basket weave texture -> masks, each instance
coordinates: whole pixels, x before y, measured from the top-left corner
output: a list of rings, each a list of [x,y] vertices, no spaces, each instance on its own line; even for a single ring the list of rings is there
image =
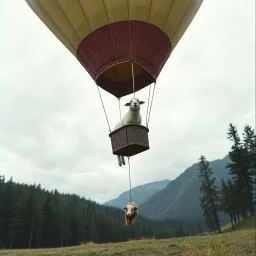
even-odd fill
[[[149,149],[149,145],[148,134],[149,130],[147,127],[140,125],[134,124],[130,124],[122,127],[110,133],[109,135],[111,139],[112,148],[114,156],[115,155],[120,155],[128,157],[132,156],[147,150]]]

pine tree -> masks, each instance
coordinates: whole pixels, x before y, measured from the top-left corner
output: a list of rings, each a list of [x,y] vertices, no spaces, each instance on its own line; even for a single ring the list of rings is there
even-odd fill
[[[236,225],[237,221],[240,222],[240,220],[239,216],[243,210],[244,209],[244,205],[243,202],[240,201],[241,193],[239,190],[239,186],[237,185],[229,178],[227,182],[227,188],[230,193],[231,206],[232,216]]]
[[[19,214],[19,210],[21,207],[21,193],[14,187],[13,182],[11,177],[10,180],[5,184],[4,209],[4,229],[3,227],[5,238],[4,236],[6,247],[13,248],[16,236],[17,236],[21,227],[21,217]]]
[[[31,189],[26,201],[26,206],[25,211],[27,223],[27,230],[29,235],[27,236],[29,237],[28,242],[28,248],[34,247],[32,245],[34,235],[36,232],[37,225],[40,217],[40,209],[38,193],[38,189],[37,189],[36,185],[32,185],[34,186],[31,186]]]
[[[236,127],[230,124],[228,132],[228,137],[233,143],[231,150],[229,153],[229,157],[232,163],[228,163],[226,167],[229,169],[229,173],[232,177],[237,187],[239,187],[240,193],[239,192],[240,201],[244,203],[243,214],[246,217],[248,209],[252,215],[253,213],[253,194],[254,184],[255,180],[254,179],[251,161],[251,157],[246,148],[248,145],[243,146],[237,131]]]
[[[250,160],[250,166],[252,173],[252,175],[256,176],[256,134],[255,134],[253,129],[248,125],[245,125],[244,130],[243,136],[244,146],[248,153]]]
[[[216,177],[212,177],[213,173],[209,165],[209,162],[207,162],[205,157],[201,156],[198,170],[199,172],[198,176],[199,176],[201,183],[200,192],[202,195],[202,197],[200,197],[200,205],[202,208],[207,226],[212,230],[216,231],[221,232],[220,223],[218,213],[218,207],[219,207],[217,203],[219,199],[218,193],[216,188],[214,184]]]
[[[44,217],[42,209],[44,200],[42,193],[41,185],[40,184],[36,186],[36,199],[35,203],[36,205],[34,209],[35,209],[35,214],[36,216],[34,228],[35,232],[35,239],[34,248],[40,248],[40,247],[42,236],[44,221]]]
[[[182,222],[181,220],[178,221],[177,236],[180,237],[184,237],[185,235],[185,234]]]
[[[234,216],[233,209],[233,202],[232,197],[233,195],[231,189],[229,189],[229,188],[225,182],[223,178],[221,181],[220,202],[220,210],[222,210],[224,212],[229,214],[230,219],[232,226],[233,231],[235,229],[233,221],[233,214]]]
[[[202,229],[199,221],[196,221],[197,225],[198,232],[199,234],[202,233]]]
[[[256,134],[255,134],[253,129],[248,125],[245,125],[244,130],[243,136],[244,146],[246,150],[248,155],[249,167],[250,168],[249,173],[251,179],[251,183],[255,184],[254,185],[253,189],[255,192],[256,186],[255,187],[256,181]],[[253,193],[254,197],[253,199],[255,199],[255,193]],[[254,204],[255,206],[255,201]]]
[[[53,193],[49,193],[51,194],[48,194],[44,204],[43,207],[44,222],[42,238],[42,243],[45,247],[56,246],[57,246],[55,239],[55,235],[56,219],[57,221],[54,209],[53,200]]]
[[[0,249],[2,249],[4,246],[4,195],[5,181],[5,177],[0,175],[0,229],[1,231],[2,229],[2,233],[0,230]]]
[[[68,240],[69,241],[71,236],[70,225],[70,214],[68,210],[68,207],[63,205],[63,203],[61,204],[60,221],[60,236],[61,234],[60,241],[60,247],[64,246],[64,244],[68,244]],[[84,239],[83,239],[84,241],[86,240]]]

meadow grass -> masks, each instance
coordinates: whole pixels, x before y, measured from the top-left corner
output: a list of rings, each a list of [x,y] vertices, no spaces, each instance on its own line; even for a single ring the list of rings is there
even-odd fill
[[[238,224],[235,231],[230,231],[230,227],[224,227],[224,232],[220,234],[213,234],[202,236],[195,236],[179,238],[161,239],[146,239],[134,240],[126,242],[118,243],[97,244],[90,242],[80,246],[51,249],[46,249],[6,250],[0,251],[0,255],[13,256],[84,256],[141,256],[161,255],[188,256],[240,256],[247,255],[252,256],[256,255],[255,240],[255,216],[247,219]]]

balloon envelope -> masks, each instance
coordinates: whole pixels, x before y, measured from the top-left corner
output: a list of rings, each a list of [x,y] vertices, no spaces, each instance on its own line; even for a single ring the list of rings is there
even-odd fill
[[[167,60],[199,9],[203,0],[26,0],[29,6],[53,33],[79,61],[99,86],[118,98],[133,93],[131,64],[130,60],[134,60],[135,92],[156,81],[156,80]]]

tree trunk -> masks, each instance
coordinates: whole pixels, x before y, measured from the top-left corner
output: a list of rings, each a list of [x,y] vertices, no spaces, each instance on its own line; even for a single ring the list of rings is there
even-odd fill
[[[41,242],[42,234],[40,230],[39,232],[39,233],[38,237],[39,235],[38,239],[38,243],[37,247],[40,248],[41,246]]]
[[[13,241],[13,227],[11,233],[10,242],[9,249],[12,249]]]
[[[238,212],[237,215],[238,223],[240,223],[240,219],[239,214]]]
[[[63,236],[62,234],[61,239],[60,247],[63,247],[63,238],[64,240]]]
[[[83,240],[85,243],[86,239],[86,228],[83,235]]]
[[[233,218],[236,226],[237,223],[236,214],[233,214]]]
[[[32,221],[31,226],[30,232],[29,243],[28,248],[31,248],[31,245],[33,234],[34,221]]]
[[[252,216],[254,215],[254,206],[253,206],[253,202],[251,203],[251,207],[250,207],[250,214]],[[252,200],[253,201],[253,200]]]
[[[249,180],[248,182],[248,177],[245,177],[245,182],[247,193],[248,199],[250,203],[250,207],[249,205],[250,209],[249,209],[252,216],[254,212],[253,207],[253,194],[251,193],[254,193],[250,191]]]
[[[233,221],[232,214],[230,212],[229,215],[232,227],[232,230],[236,230],[235,229]]]

